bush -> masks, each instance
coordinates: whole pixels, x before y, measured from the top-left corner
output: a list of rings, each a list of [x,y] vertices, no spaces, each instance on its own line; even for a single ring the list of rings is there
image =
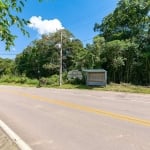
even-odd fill
[[[59,81],[59,76],[57,75],[52,75],[51,77],[47,78],[47,85],[58,85]]]
[[[28,78],[26,81],[26,84],[33,85],[38,85],[39,81],[36,79],[32,79]]]
[[[9,83],[14,82],[15,78],[14,80],[14,76],[4,75],[2,75],[0,79],[0,82],[5,83]]]
[[[11,75],[13,76],[7,75],[3,75],[2,77],[1,75],[0,82],[3,83],[9,83],[22,84],[26,84],[35,85],[39,82],[38,81],[37,79],[30,79],[24,76],[15,76]]]

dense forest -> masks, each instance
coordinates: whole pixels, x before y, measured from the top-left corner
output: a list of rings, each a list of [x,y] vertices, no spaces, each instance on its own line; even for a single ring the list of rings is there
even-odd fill
[[[39,39],[34,41],[24,49],[22,53],[18,55],[15,60],[4,59],[0,58],[0,75],[11,74],[20,75],[18,76],[24,75],[30,78],[48,77],[59,73],[60,53],[59,45],[60,41],[60,33],[62,33],[63,38],[62,42],[63,58],[62,56],[63,62],[63,74],[71,70],[95,69],[104,68],[108,73],[108,83],[110,82],[121,83],[119,82],[130,83],[140,85],[150,85],[150,0],[120,0],[117,5],[116,9],[112,13],[107,15],[102,21],[101,23],[95,23],[93,30],[98,33],[93,39],[93,43],[83,46],[83,43],[79,39],[75,38],[73,34],[69,31],[65,29],[57,31],[58,32],[52,34],[44,35]]]

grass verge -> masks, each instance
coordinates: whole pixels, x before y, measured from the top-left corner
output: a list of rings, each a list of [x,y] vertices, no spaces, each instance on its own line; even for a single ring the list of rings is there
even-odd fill
[[[60,88],[58,81],[58,77],[56,76],[51,77],[53,78],[47,78],[43,79],[44,83],[43,84],[41,83],[42,88],[43,87],[54,88],[73,89],[86,89],[91,90],[108,91],[124,92],[135,93],[139,93],[150,94],[150,86],[138,86],[130,84],[123,83],[119,84],[112,83],[107,85],[106,87],[98,87],[88,86],[81,84],[62,84],[62,85]],[[23,77],[9,76],[6,75],[0,78],[0,84],[3,85],[8,85],[29,86],[33,86],[37,87],[39,85],[39,81],[36,79],[30,79],[26,77]]]
[[[86,89],[91,90],[106,91],[110,91],[121,92],[136,93],[150,94],[150,87],[146,86],[138,86],[124,83],[118,84],[113,83],[109,84],[105,87],[96,87],[92,86],[80,85],[64,84],[61,87],[57,86],[52,86],[56,88],[71,89]]]

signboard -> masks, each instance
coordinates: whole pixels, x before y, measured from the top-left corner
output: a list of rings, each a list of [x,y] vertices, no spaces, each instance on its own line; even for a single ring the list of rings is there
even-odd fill
[[[68,76],[67,76],[69,80],[74,79],[78,79],[76,78],[81,79],[82,79],[82,73],[80,71],[76,70],[73,70],[68,72]]]

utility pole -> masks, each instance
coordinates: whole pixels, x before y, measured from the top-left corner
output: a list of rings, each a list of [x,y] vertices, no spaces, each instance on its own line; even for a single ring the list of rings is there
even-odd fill
[[[63,85],[62,84],[62,30],[60,33],[61,42],[60,40],[61,44],[60,42],[60,65],[59,78],[59,86]]]

